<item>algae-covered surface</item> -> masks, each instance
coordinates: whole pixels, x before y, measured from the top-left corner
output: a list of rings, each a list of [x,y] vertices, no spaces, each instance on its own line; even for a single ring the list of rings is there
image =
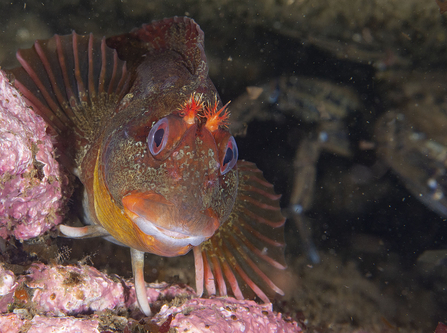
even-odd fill
[[[205,44],[211,78],[225,103],[230,100],[240,158],[255,162],[282,197],[282,207],[289,218],[286,229],[286,256],[289,267],[280,278],[288,286],[285,297],[273,299],[274,309],[298,320],[306,332],[433,332],[438,322],[447,322],[447,228],[444,197],[446,148],[446,76],[447,14],[441,14],[435,1],[363,1],[357,0],[327,1],[307,0],[151,1],[132,0],[94,1],[87,0],[43,1],[0,2],[0,64],[3,69],[18,66],[14,56],[17,49],[31,47],[34,40],[50,38],[54,34],[78,33],[111,36],[123,33],[150,21],[172,16],[190,16],[198,22],[205,33]],[[18,242],[11,240],[2,245],[0,259],[15,268],[15,274],[34,261],[73,263],[82,260],[105,272],[131,277],[129,250],[102,240],[95,241],[59,239],[52,234],[41,240]],[[168,281],[194,284],[193,258],[189,255],[170,259],[147,255],[145,270],[146,281]],[[76,210],[73,206],[68,220],[75,220]]]

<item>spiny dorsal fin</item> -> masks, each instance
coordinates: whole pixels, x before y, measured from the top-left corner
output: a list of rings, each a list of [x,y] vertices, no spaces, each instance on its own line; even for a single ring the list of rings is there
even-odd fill
[[[114,112],[117,104],[129,89],[130,75],[127,70],[125,61],[120,60],[115,50],[106,46],[105,39],[99,40],[90,35],[82,36],[74,33],[63,36],[57,35],[47,40],[37,40],[32,48],[17,51],[17,58],[22,66],[9,71],[15,78],[14,84],[22,93],[33,107],[36,112],[40,114],[59,137],[59,141],[73,140],[71,133],[75,135],[74,140],[87,142],[92,140],[96,129],[100,121]]]
[[[271,279],[281,270],[286,268],[284,256],[284,227],[285,219],[280,212],[279,201],[280,195],[275,194],[272,185],[265,180],[260,170],[252,163],[244,161],[238,161],[239,182],[237,198],[232,212],[229,218],[211,238],[200,246],[201,251],[195,251],[196,261],[203,262],[205,288],[210,295],[216,293],[216,287],[221,296],[227,295],[227,282],[236,298],[241,299],[245,296],[251,296],[253,293],[265,302],[269,302],[268,296],[273,292],[283,295],[282,290],[276,286]],[[198,255],[203,257],[197,259]]]
[[[206,77],[208,73],[208,68],[206,64],[206,58],[204,50],[204,34],[197,23],[193,19],[186,17],[174,17],[158,21],[155,21],[150,24],[144,24],[141,28],[137,28],[129,33],[108,38],[107,45],[117,50],[120,58],[127,61],[131,67],[137,66],[144,58],[143,56],[148,53],[162,52],[167,50],[171,50],[181,54],[189,71],[195,75]]]

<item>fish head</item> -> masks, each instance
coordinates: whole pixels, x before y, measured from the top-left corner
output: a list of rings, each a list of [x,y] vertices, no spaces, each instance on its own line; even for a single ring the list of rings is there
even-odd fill
[[[150,126],[141,126],[131,131],[123,130],[114,134],[122,139],[109,142],[103,161],[105,178],[110,192],[137,229],[145,234],[153,237],[153,242],[157,243],[157,254],[168,256],[176,255],[209,239],[229,216],[235,201],[238,183],[236,164],[238,157],[237,145],[233,136],[226,130],[225,123],[228,117],[228,112],[225,107],[217,110],[218,101],[205,107],[201,95],[192,95],[178,110],[158,119],[149,119]],[[122,147],[134,147],[134,151],[128,148],[125,152]]]

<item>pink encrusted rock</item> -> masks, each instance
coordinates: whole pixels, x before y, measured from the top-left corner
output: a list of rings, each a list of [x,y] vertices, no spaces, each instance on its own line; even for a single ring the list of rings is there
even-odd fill
[[[113,280],[105,274],[90,266],[64,266],[60,265],[48,266],[39,263],[31,266],[28,274],[25,278],[25,285],[31,289],[33,306],[36,313],[57,316],[101,311],[107,309],[113,310],[120,308],[132,309],[137,307],[135,291],[133,284],[122,280]],[[147,294],[150,302],[155,302],[160,296],[172,293],[171,288],[167,283],[148,285]],[[190,288],[182,288],[181,292],[177,291],[178,295],[191,295],[195,292]]]
[[[1,263],[0,266],[0,297],[2,297],[8,294],[13,288],[16,284],[16,279],[14,273],[10,271],[5,269]]]
[[[37,315],[32,318],[32,320],[26,319],[19,315],[14,313],[4,315],[0,315],[0,333],[17,333],[26,331],[28,333],[77,333],[81,332],[86,333],[99,333],[98,327],[99,321],[94,319],[69,317],[45,317]],[[22,331],[22,327],[30,328]]]
[[[68,178],[60,172],[59,165],[55,159],[53,147],[50,137],[46,132],[46,125],[42,118],[34,113],[32,109],[27,106],[22,96],[9,82],[4,72],[0,70],[0,224],[0,236],[5,239],[11,235],[20,240],[24,240],[41,235],[62,221],[61,213],[66,201],[63,192],[68,183]]]
[[[1,333],[5,332],[12,333],[18,333],[21,331],[21,327],[25,324],[25,322],[19,315],[12,313],[8,313],[10,314],[0,314],[0,331]]]
[[[190,299],[178,307],[165,305],[161,309],[159,313],[154,318],[156,322],[161,323],[172,318],[170,325],[171,328],[175,328],[180,332],[255,332],[262,333],[285,332],[300,332],[302,331],[296,322],[284,320],[281,314],[275,314],[272,310],[272,304],[263,304],[261,305],[249,300],[238,300],[228,297],[226,298],[200,299]]]
[[[45,333],[49,332],[53,333],[77,333],[81,332],[86,333],[99,333],[98,326],[99,322],[94,319],[84,319],[72,317],[64,317],[60,318],[44,317],[36,315],[31,321],[31,326],[27,333]]]
[[[40,263],[34,264],[29,268],[29,273],[26,277],[25,285],[32,290],[32,301],[34,305],[34,309],[36,313],[54,316],[63,316],[67,314],[75,314],[84,313],[88,311],[101,311],[107,309],[113,309],[120,306],[125,306],[124,289],[122,284],[114,281],[103,273],[90,266],[64,266],[60,265],[52,266],[48,266]]]
[[[0,313],[7,312],[9,306],[13,301],[13,295],[16,288],[18,284],[15,277],[14,273],[10,271],[5,269],[1,263],[0,266]],[[3,332],[0,326],[0,333]]]
[[[14,276],[11,272],[0,267],[0,276],[5,282],[5,294],[0,299],[0,303],[6,300],[4,306],[0,306],[0,332],[20,332],[22,326],[29,328],[28,332],[97,332],[99,326],[107,328],[107,323],[100,318],[108,318],[114,322],[123,321],[123,328],[133,320],[118,316],[119,309],[127,309],[134,310],[138,308],[133,283],[117,278],[113,279],[93,267],[81,265],[79,266],[45,265],[41,263],[34,263],[28,270],[26,275]],[[191,332],[302,332],[296,322],[284,320],[281,314],[273,313],[271,304],[260,305],[252,301],[235,299],[230,297],[206,299],[196,298],[193,288],[163,283],[147,284],[147,294],[151,304],[161,302],[178,297],[182,305],[164,305],[151,321],[164,329],[175,328],[180,332],[187,330]],[[99,311],[110,310],[105,317],[98,316]],[[84,315],[82,320],[69,315]],[[68,330],[72,326],[77,329]],[[5,313],[14,310],[12,314]],[[14,304],[12,307],[5,306]]]
[[[134,287],[131,282],[111,278],[93,267],[84,265],[77,266],[47,265],[40,263],[35,263],[28,270],[28,275],[17,277],[17,282],[13,285],[0,301],[0,312],[6,312],[7,308],[2,299],[8,300],[9,304],[13,302],[16,285],[26,286],[30,299],[25,302],[32,304],[33,313],[50,316],[59,316],[72,315],[102,311],[107,309],[116,311],[120,308],[133,309],[138,308]],[[179,296],[194,296],[194,290],[189,287],[172,286],[166,283],[147,284],[147,293],[150,303],[154,302],[158,299]]]

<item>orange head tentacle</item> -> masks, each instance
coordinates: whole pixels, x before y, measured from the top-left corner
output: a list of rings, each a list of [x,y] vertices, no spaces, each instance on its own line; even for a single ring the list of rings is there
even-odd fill
[[[194,124],[199,112],[203,109],[203,94],[201,94],[193,93],[190,97],[180,108],[179,112],[180,116],[182,116],[185,122],[189,124]]]
[[[228,123],[230,112],[227,107],[230,101],[217,111],[217,100],[213,106],[209,105],[205,108],[204,115],[206,119],[205,127],[211,132],[216,131],[220,127],[227,127]]]

